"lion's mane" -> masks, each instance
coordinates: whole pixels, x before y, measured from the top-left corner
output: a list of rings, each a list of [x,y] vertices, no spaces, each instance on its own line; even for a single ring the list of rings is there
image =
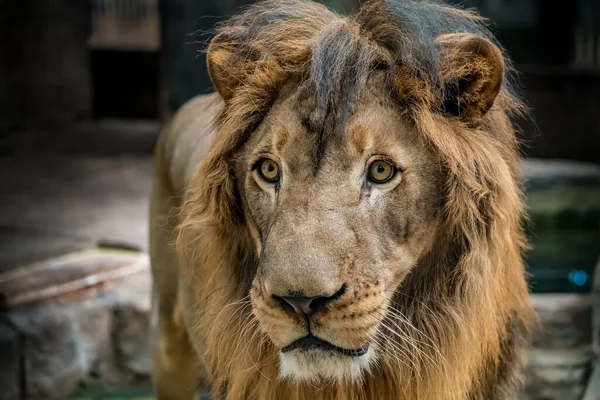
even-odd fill
[[[196,345],[214,392],[230,399],[386,399],[400,390],[406,399],[457,399],[504,398],[512,393],[519,379],[517,365],[531,313],[522,260],[524,241],[521,226],[524,212],[520,184],[518,145],[510,116],[524,109],[511,85],[513,73],[507,58],[503,86],[491,109],[483,115],[449,116],[448,101],[457,93],[446,83],[461,75],[489,73],[474,58],[471,63],[452,65],[435,40],[442,33],[473,32],[497,44],[478,16],[449,6],[408,1],[376,1],[366,4],[354,17],[342,17],[316,3],[297,0],[271,0],[252,6],[219,27],[209,49],[209,66],[227,66],[225,80],[237,83],[221,90],[226,102],[216,121],[216,139],[209,154],[189,184],[181,210],[177,241],[182,278],[202,280],[191,337],[202,338]],[[400,351],[385,352],[363,382],[331,384],[319,387],[278,380],[278,354],[257,326],[247,295],[258,264],[256,252],[246,225],[234,174],[234,156],[272,105],[283,85],[292,81],[310,88],[314,95],[313,124],[320,124],[330,111],[341,121],[352,113],[354,95],[372,69],[387,69],[389,94],[404,107],[412,124],[427,140],[439,158],[445,186],[442,230],[432,250],[422,259],[396,292],[392,306],[417,329],[404,331],[407,345]],[[476,100],[462,98],[463,105]]]

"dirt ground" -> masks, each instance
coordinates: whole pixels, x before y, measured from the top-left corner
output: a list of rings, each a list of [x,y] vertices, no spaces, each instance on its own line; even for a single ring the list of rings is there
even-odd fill
[[[0,232],[0,271],[93,245],[102,240],[110,240],[146,249],[147,221],[153,146],[160,127],[156,122],[102,121],[95,124],[88,123],[69,128],[49,131],[31,131],[0,135]]]

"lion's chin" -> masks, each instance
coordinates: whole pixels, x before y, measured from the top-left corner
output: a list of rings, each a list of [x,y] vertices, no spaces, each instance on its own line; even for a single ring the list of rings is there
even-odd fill
[[[360,356],[347,356],[334,351],[322,349],[314,348],[312,349],[299,349],[283,353],[280,353],[280,378],[287,379],[298,382],[351,382],[361,380],[370,370],[372,364],[375,359],[375,349],[369,348],[366,353]]]

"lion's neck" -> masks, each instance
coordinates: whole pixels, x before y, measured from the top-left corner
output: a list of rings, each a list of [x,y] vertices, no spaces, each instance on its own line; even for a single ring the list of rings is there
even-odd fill
[[[391,398],[401,400],[447,400],[462,399],[470,391],[485,348],[472,345],[478,342],[468,335],[446,327],[444,343],[426,343],[424,339],[406,338],[405,343],[393,340],[379,348],[378,359],[371,371],[365,374],[361,382],[335,382],[297,383],[279,378],[279,353],[258,330],[258,326],[240,325],[234,323],[227,337],[231,340],[221,340],[219,349],[208,349],[206,361],[213,373],[211,377],[213,389],[225,399],[290,400],[384,399]]]
[[[459,372],[453,375],[448,370],[445,375],[440,372],[419,376],[408,366],[401,363],[383,363],[375,368],[359,382],[351,383],[333,383],[329,382],[297,383],[281,380],[278,376],[277,354],[273,354],[260,356],[256,354],[246,354],[243,360],[236,361],[236,366],[231,369],[229,378],[220,391],[224,399],[291,400],[307,400],[388,399],[408,400],[421,399],[426,400],[463,399],[465,393],[469,391],[468,382],[461,381]]]

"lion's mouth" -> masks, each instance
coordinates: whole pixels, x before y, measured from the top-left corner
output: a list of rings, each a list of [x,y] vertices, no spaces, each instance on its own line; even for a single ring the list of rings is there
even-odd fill
[[[358,349],[347,349],[339,347],[331,343],[312,335],[308,335],[301,338],[282,348],[280,352],[285,353],[297,349],[313,349],[317,348],[335,351],[346,356],[357,357],[366,354],[369,348],[369,344],[368,343]]]

